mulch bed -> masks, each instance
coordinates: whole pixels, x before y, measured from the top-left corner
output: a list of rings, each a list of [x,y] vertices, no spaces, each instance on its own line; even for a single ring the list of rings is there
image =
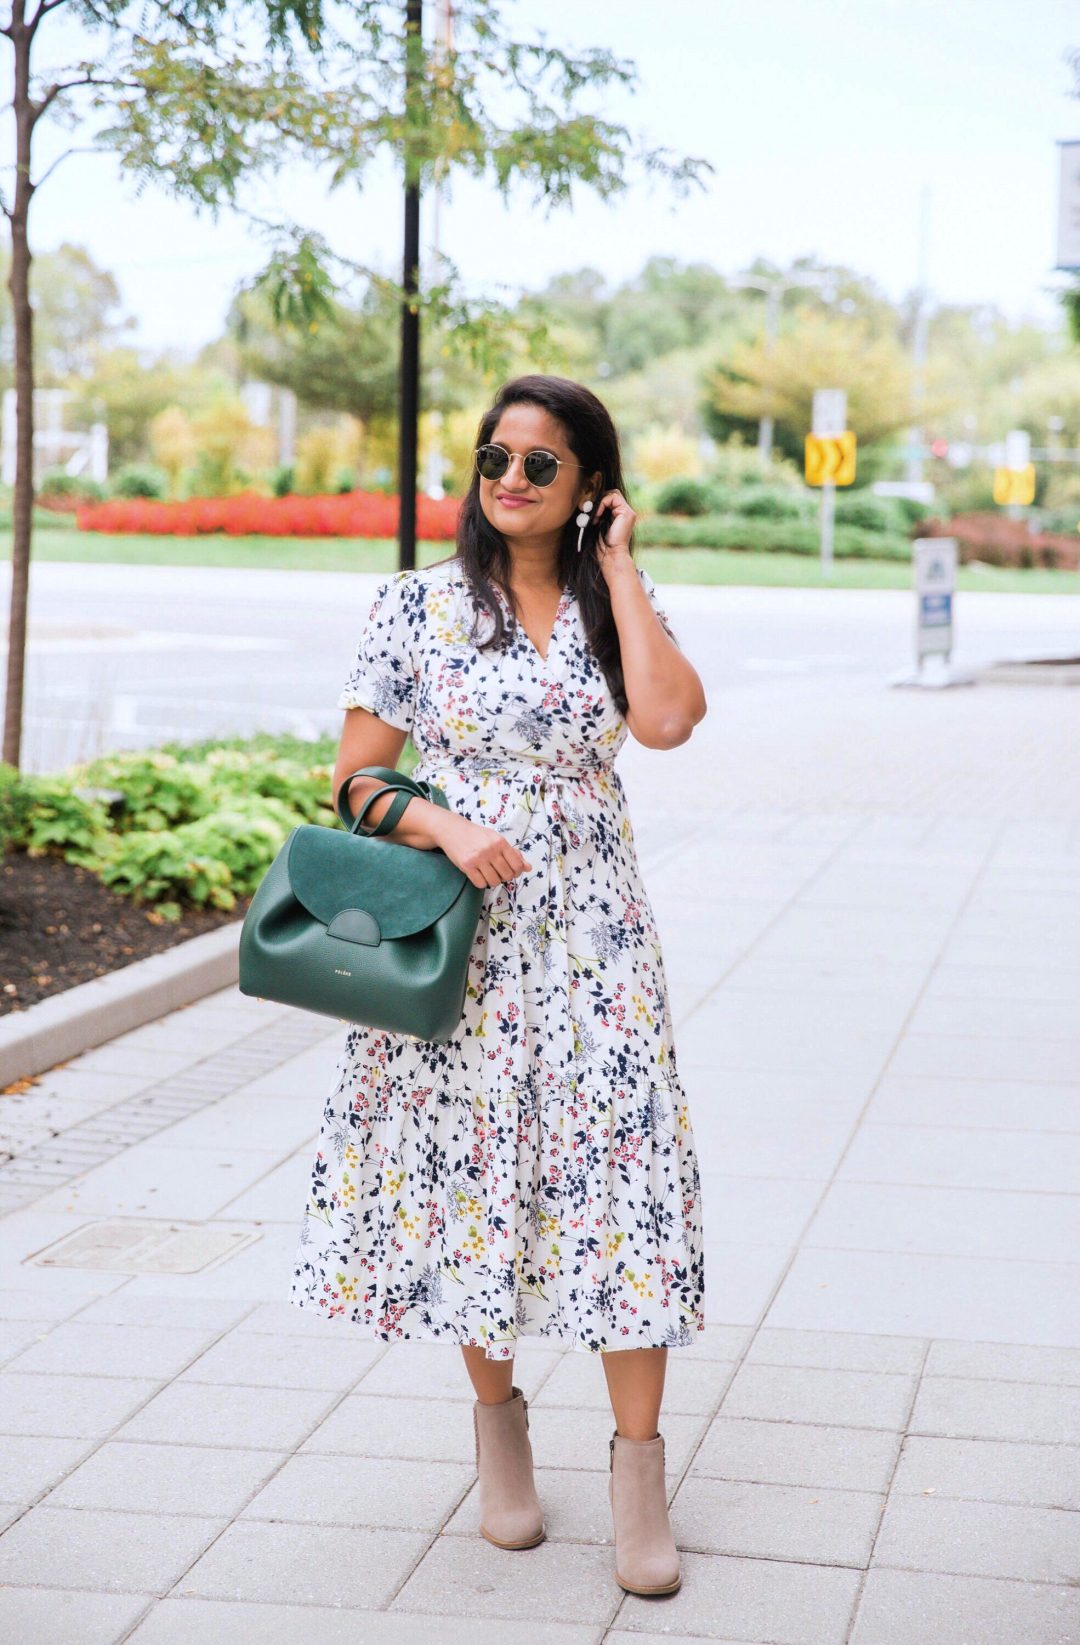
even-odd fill
[[[0,1016],[19,1011],[75,985],[94,979],[242,917],[248,900],[240,900],[232,911],[187,909],[177,923],[160,920],[151,909],[113,892],[88,871],[54,856],[31,858],[24,853],[9,853],[0,860]]]

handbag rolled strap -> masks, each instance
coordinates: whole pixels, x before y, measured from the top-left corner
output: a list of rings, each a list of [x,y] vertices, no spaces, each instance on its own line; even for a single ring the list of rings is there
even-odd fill
[[[345,830],[304,823],[291,832],[260,884],[246,914],[240,938],[239,991],[364,1025],[405,1033],[430,1042],[449,1039],[459,1025],[464,1005],[469,960],[485,894],[439,849],[414,848],[382,837],[394,828],[410,799],[418,796],[449,809],[447,796],[435,785],[377,765],[352,773],[340,784],[334,805]],[[380,781],[354,817],[348,808],[348,790],[355,776],[373,776]],[[390,790],[396,795],[379,824],[365,830],[362,819],[373,802]]]

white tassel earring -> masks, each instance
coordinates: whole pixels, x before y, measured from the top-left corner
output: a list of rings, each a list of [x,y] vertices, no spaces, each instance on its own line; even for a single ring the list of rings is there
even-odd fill
[[[581,510],[576,517],[575,522],[579,528],[579,534],[577,547],[579,554],[582,550],[582,541],[584,529],[589,522],[589,516],[594,504],[590,498],[581,505]]]

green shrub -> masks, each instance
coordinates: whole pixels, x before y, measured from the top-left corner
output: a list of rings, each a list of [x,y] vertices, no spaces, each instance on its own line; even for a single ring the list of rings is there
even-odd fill
[[[291,733],[261,733],[229,737],[214,736],[188,743],[168,742],[160,745],[157,752],[171,755],[182,763],[201,762],[211,753],[230,750],[265,756],[272,760],[287,759],[306,767],[310,765],[335,765],[338,745],[336,738],[326,735],[311,739],[302,738]]]
[[[293,736],[264,734],[246,738],[209,738],[196,743],[101,756],[57,776],[28,777],[0,763],[0,846],[39,854],[51,851],[93,870],[105,884],[136,901],[152,904],[163,917],[178,919],[185,904],[230,910],[239,898],[252,894],[291,829],[305,822],[339,827],[329,801],[337,744],[332,736],[310,741]],[[418,757],[410,741],[400,769],[410,769]]]
[[[727,514],[737,512],[740,498],[745,494],[745,488],[736,486],[729,486],[714,480],[708,483],[707,492],[710,505],[705,512],[712,514]]]
[[[73,475],[62,469],[54,469],[45,472],[36,488],[39,498],[73,499],[77,501],[102,501],[108,494],[105,486],[85,476]]]
[[[164,471],[151,464],[129,464],[117,471],[111,482],[111,495],[122,498],[164,500],[169,494],[169,480]]]
[[[124,796],[125,804],[118,821],[118,831],[166,828],[201,817],[214,807],[214,794],[204,772],[156,749],[102,756],[75,769],[81,784],[118,790]]]
[[[898,532],[903,530],[906,522],[895,504],[895,499],[877,496],[873,493],[840,491],[836,497],[835,516],[837,522],[859,527],[865,530],[880,532]]]
[[[762,487],[754,488],[747,486],[740,493],[736,494],[734,512],[743,517],[776,520],[808,519],[813,506],[812,498],[794,492]]]
[[[188,824],[174,831],[135,831],[114,839],[98,870],[102,882],[135,901],[156,904],[165,917],[178,918],[182,908],[177,897],[198,906],[208,906],[229,910],[235,906],[236,896],[232,888],[229,868],[216,852],[221,839],[210,840],[211,849],[200,852],[190,834],[197,824]]]
[[[233,796],[211,814],[169,830],[139,830],[117,837],[99,871],[103,882],[138,902],[163,903],[182,898],[197,905],[231,910],[238,897],[252,894],[297,820],[287,804],[258,796]]]
[[[26,851],[29,856],[39,856],[54,850],[70,861],[84,862],[93,858],[109,827],[109,813],[101,800],[78,794],[69,776],[31,776],[19,772],[8,764],[0,767],[0,838],[6,848]]]
[[[13,766],[5,762],[0,762],[0,857],[7,848],[17,848],[25,836],[31,805],[29,793],[19,771]]]
[[[270,473],[270,483],[272,494],[277,497],[292,495],[295,490],[295,470],[293,465],[278,465]]]
[[[933,512],[943,515],[974,512],[991,511],[995,506],[992,493],[993,478],[991,469],[983,466],[973,466],[966,470],[952,472],[941,481],[939,500]]]
[[[933,505],[908,497],[897,497],[891,499],[903,528],[910,531],[923,520],[935,514],[936,510]]]
[[[1080,527],[1080,504],[1067,507],[1037,510],[1037,518],[1032,519],[1032,525],[1035,530],[1051,534],[1075,535]]]
[[[773,451],[767,464],[763,465],[756,445],[746,445],[736,436],[716,448],[710,461],[709,478],[721,486],[738,488],[744,486],[773,486],[797,490],[802,489],[804,482],[800,467],[793,461]]]
[[[655,507],[660,514],[669,515],[699,516],[711,511],[716,506],[708,483],[688,478],[680,478],[667,481],[657,489]]]
[[[637,546],[660,546],[728,549],[752,552],[780,552],[813,555],[820,551],[820,530],[817,521],[756,519],[735,515],[710,515],[691,520],[647,518],[634,527]],[[907,537],[867,531],[854,526],[838,525],[835,531],[834,552],[837,557],[897,560],[910,560],[912,543]]]

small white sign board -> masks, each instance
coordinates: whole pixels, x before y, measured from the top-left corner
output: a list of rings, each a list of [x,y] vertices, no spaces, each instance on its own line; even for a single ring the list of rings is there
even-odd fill
[[[942,538],[923,538],[914,540],[913,551],[917,603],[916,650],[920,666],[924,658],[933,655],[950,656],[953,643],[953,610],[957,557],[956,539]]]
[[[846,431],[847,405],[847,395],[844,389],[829,388],[816,390],[813,395],[812,414],[812,434],[817,437],[833,437],[841,435]]]
[[[1057,249],[1056,269],[1066,271],[1080,271],[1080,141],[1064,141],[1059,144],[1060,158]]]
[[[1007,432],[1004,443],[1004,461],[1003,466],[1012,471],[1024,471],[1031,461],[1031,438],[1029,432],[1020,428]]]

